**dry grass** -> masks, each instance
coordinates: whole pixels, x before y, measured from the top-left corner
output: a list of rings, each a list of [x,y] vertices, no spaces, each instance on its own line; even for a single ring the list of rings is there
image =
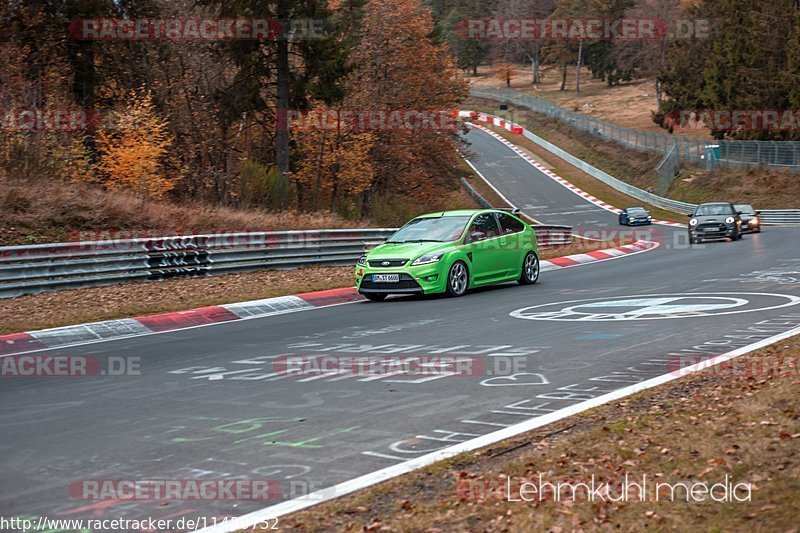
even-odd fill
[[[652,121],[651,114],[658,107],[655,95],[654,79],[650,78],[634,81],[611,87],[604,81],[592,78],[590,70],[586,66],[581,72],[581,93],[575,93],[575,67],[571,68],[568,74],[568,83],[565,91],[560,91],[561,79],[561,68],[548,66],[542,69],[542,83],[535,87],[531,83],[530,68],[518,66],[512,79],[512,89],[528,93],[557,104],[569,110],[578,112],[625,127],[663,134],[667,132]],[[488,67],[481,67],[478,78],[470,78],[472,87],[505,87],[505,82],[497,79]],[[707,132],[695,130],[676,131],[677,135],[695,138],[711,139]]]
[[[674,182],[669,194],[671,198],[694,203],[720,200],[720,192],[724,192],[724,197],[738,203],[749,203],[760,209],[800,209],[800,176],[782,171],[754,170],[733,172],[716,168],[712,173],[699,172],[680,178]]]
[[[328,213],[305,213],[291,212],[271,213],[258,210],[242,210],[185,203],[177,204],[164,201],[143,201],[131,195],[118,192],[111,193],[98,187],[57,182],[37,181],[22,183],[0,177],[0,245],[23,244],[69,241],[91,236],[94,231],[138,232],[161,235],[192,234],[207,232],[260,231],[364,226]]]
[[[742,364],[757,362],[767,356],[782,355],[795,366],[783,365],[783,372],[757,375],[732,375],[709,370],[593,410],[477,452],[462,455],[445,462],[281,519],[282,528],[309,531],[326,530],[349,531],[591,531],[693,530],[704,531],[798,531],[797,495],[800,491],[800,403],[797,359],[800,355],[800,336],[741,359]],[[575,483],[594,476],[598,482],[619,483],[626,473],[638,481],[642,475],[661,483],[719,483],[728,475],[733,483],[751,483],[752,501],[723,503],[677,501],[653,501],[652,493],[645,502],[590,502],[580,496],[574,501],[508,501],[505,488],[509,476],[518,484],[523,478],[537,483],[541,473],[548,482]]]

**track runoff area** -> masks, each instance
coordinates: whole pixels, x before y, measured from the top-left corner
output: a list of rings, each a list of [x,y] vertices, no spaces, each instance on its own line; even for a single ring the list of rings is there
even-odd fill
[[[685,228],[658,225],[632,230],[658,247],[618,259],[544,272],[538,284],[526,288],[512,284],[474,291],[459,299],[400,297],[378,304],[360,300],[333,306],[309,306],[260,317],[101,342],[77,343],[65,348],[31,350],[28,355],[90,360],[98,372],[65,378],[0,378],[2,471],[0,501],[3,516],[32,521],[72,519],[170,521],[167,529],[229,531],[263,522],[270,526],[288,513],[346,494],[467,450],[471,450],[682,375],[693,365],[733,357],[797,332],[800,325],[800,256],[788,243],[797,241],[798,228],[771,228],[740,241],[687,246]],[[472,165],[502,194],[542,223],[571,225],[580,233],[610,237],[620,231],[615,213],[586,200],[485,131],[474,129],[469,134]],[[315,372],[285,372],[290,357],[340,362]],[[358,355],[377,360],[406,362],[388,371],[362,371],[352,363]]]

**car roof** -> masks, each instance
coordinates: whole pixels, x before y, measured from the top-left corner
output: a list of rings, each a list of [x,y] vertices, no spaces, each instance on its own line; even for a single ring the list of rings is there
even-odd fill
[[[705,203],[699,204],[699,206],[704,206],[719,205],[723,205],[727,206],[732,205],[728,202],[707,202]]]
[[[466,216],[471,216],[479,213],[504,212],[500,210],[492,209],[465,209],[459,210],[440,211],[424,214],[415,218],[439,218],[443,217]]]
[[[628,209],[634,209],[647,210],[644,207],[638,206],[632,206],[627,208]]]

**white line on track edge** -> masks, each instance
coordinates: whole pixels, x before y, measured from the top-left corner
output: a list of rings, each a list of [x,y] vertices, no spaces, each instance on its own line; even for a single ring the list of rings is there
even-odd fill
[[[273,519],[323,503],[452,457],[462,453],[478,449],[558,421],[590,409],[669,382],[693,373],[709,368],[796,335],[800,334],[800,326],[785,332],[713,358],[713,364],[709,364],[707,360],[682,369],[679,373],[673,372],[661,375],[643,382],[628,386],[590,400],[509,427],[438,451],[355,478],[316,492],[244,515],[224,523],[198,530],[207,533],[228,533],[249,527],[268,519]]]
[[[268,318],[274,316],[334,307],[362,302],[362,300],[344,302],[319,306],[311,306],[303,308],[285,310],[281,310],[262,315],[246,317],[240,317],[239,319],[182,327],[170,330],[131,334],[117,337],[91,339],[68,344],[50,347],[34,349],[22,352],[0,355],[0,359],[8,357],[53,350],[60,350],[80,346],[100,343],[105,342],[113,342],[123,340],[177,332],[226,324],[234,324],[246,321]],[[76,327],[94,324],[92,323],[73,325]],[[220,304],[220,306],[229,305],[235,305],[236,303],[229,304]],[[61,329],[59,328],[47,328],[50,329]],[[35,330],[38,331],[48,331],[46,330]]]

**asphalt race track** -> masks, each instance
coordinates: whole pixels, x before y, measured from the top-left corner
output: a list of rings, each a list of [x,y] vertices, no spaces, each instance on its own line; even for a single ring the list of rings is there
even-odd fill
[[[83,501],[70,495],[69,486],[81,480],[249,478],[279,480],[285,499],[331,485],[673,370],[681,355],[708,358],[800,326],[800,255],[797,246],[800,228],[771,228],[737,242],[718,242],[687,248],[684,229],[655,226],[634,230],[662,244],[658,249],[629,257],[545,273],[535,287],[511,285],[475,291],[460,299],[395,297],[381,303],[363,302],[40,353],[89,356],[140,363],[140,375],[57,378],[0,378],[0,510],[4,516],[93,517],[125,518],[238,515],[266,506],[261,502],[207,501]],[[486,132],[469,132],[474,165],[501,191],[531,215],[548,224],[568,224],[580,229],[620,230],[614,214],[595,207],[543,175]],[[335,373],[297,376],[275,375],[276,362],[284,355],[359,355],[438,355],[471,358],[475,375],[359,375]]]

